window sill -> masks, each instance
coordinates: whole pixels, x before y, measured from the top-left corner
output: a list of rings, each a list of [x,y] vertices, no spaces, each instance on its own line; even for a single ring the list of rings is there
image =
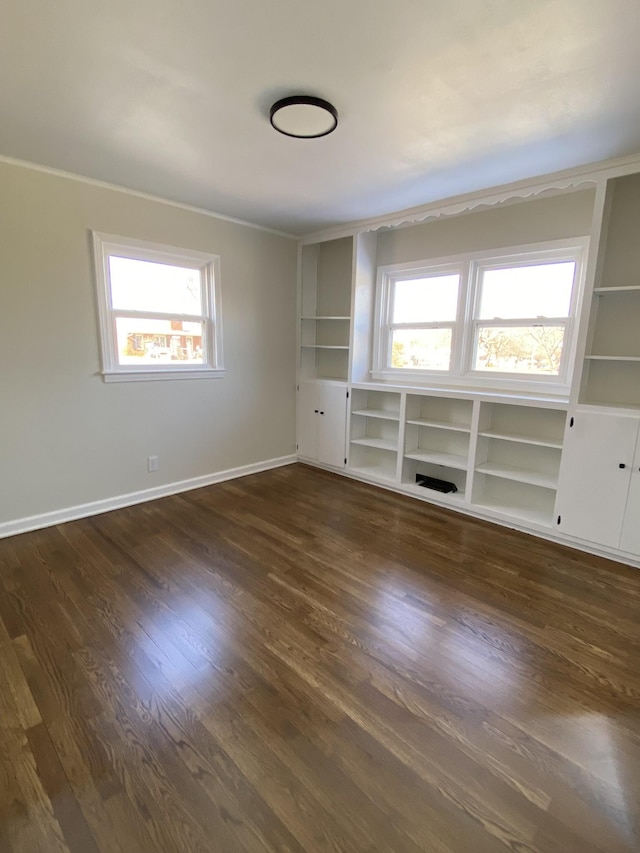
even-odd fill
[[[462,395],[472,395],[493,396],[508,399],[532,399],[554,401],[565,403],[569,400],[570,389],[564,384],[551,381],[547,383],[539,383],[521,380],[498,379],[494,377],[492,382],[480,377],[453,377],[444,373],[440,375],[432,374],[428,376],[398,371],[370,370],[371,380],[386,385],[391,385],[401,388],[429,391],[445,391]]]
[[[224,368],[204,368],[200,369],[190,368],[175,368],[166,370],[161,369],[102,371],[103,381],[107,383],[120,382],[151,381],[197,379],[208,379],[223,378],[225,373]]]

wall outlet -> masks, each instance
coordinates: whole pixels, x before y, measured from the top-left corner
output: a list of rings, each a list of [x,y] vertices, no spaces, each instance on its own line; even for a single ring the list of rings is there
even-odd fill
[[[154,472],[158,471],[159,465],[159,460],[158,456],[148,456],[148,472]]]

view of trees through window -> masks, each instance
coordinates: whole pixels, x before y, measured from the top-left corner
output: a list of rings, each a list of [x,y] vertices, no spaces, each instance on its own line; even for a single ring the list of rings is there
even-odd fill
[[[520,375],[560,376],[567,320],[570,315],[576,267],[575,260],[549,260],[513,266],[500,265],[472,268],[470,305],[463,319],[464,306],[457,307],[461,274],[454,273],[427,275],[408,279],[394,278],[391,292],[390,363],[391,368],[429,371],[450,371],[455,328],[459,347],[463,342],[468,354],[464,358],[471,370]]]

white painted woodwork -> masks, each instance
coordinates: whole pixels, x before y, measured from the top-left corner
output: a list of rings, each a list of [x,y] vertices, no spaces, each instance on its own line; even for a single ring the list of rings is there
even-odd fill
[[[348,376],[351,324],[351,282],[353,258],[353,239],[350,237],[302,247],[300,267],[301,273],[299,305],[301,310],[299,338],[300,344],[300,378],[305,379],[326,379],[346,381]]]
[[[573,414],[573,426],[567,425],[563,452],[558,493],[557,511],[561,519],[559,530],[571,536],[614,548],[619,546],[629,487],[630,470],[633,462],[638,430],[638,420],[628,417],[580,411]]]
[[[318,409],[318,390],[316,384],[311,382],[300,382],[297,401],[298,423],[298,452],[300,456],[311,459],[318,459],[319,426]]]
[[[317,461],[322,464],[338,468],[344,468],[346,432],[347,390],[346,385],[335,383],[309,381],[300,383],[298,394],[298,452],[301,457]]]
[[[624,518],[620,542],[620,549],[640,557],[640,432],[636,444],[636,450],[631,473],[628,497]]]
[[[581,402],[632,409],[640,408],[640,243],[638,237],[638,222],[640,218],[640,174],[631,174],[608,181],[606,198],[606,212],[597,267],[597,279],[593,294],[585,358],[585,365],[580,398]]]
[[[343,468],[345,464],[346,419],[347,415],[347,409],[346,386],[327,384],[320,384],[318,388],[319,394],[319,408],[318,452],[317,457],[319,462],[338,468]]]
[[[640,417],[640,352],[636,330],[640,325],[640,287],[618,273],[606,282],[591,269],[587,270],[588,288],[580,322],[577,359],[585,368],[580,386],[581,370],[576,369],[571,396],[574,429],[566,428],[569,400],[526,390],[496,390],[372,381],[370,372],[373,323],[374,271],[382,256],[402,263],[408,248],[415,254],[427,251],[422,237],[432,238],[430,228],[444,235],[486,239],[491,228],[474,230],[474,223],[490,222],[487,211],[471,217],[462,232],[445,222],[354,236],[350,296],[353,305],[348,368],[351,396],[348,425],[346,473],[404,493],[564,541],[583,544],[586,550],[599,548],[626,561],[640,560],[640,469],[639,448],[631,468]],[[563,236],[574,228],[584,234],[586,198],[594,211],[591,235],[596,247],[589,255],[589,263],[606,270],[607,239],[600,240],[600,220],[607,224],[613,196],[605,192],[601,183],[597,194],[579,191],[561,201],[573,219],[564,222]],[[318,280],[311,276],[311,291],[301,322],[302,350],[337,345],[331,326],[335,304],[320,310]],[[544,210],[549,240],[558,235],[558,222],[550,214],[557,197],[494,211],[497,220],[508,212],[514,228],[519,219],[518,207]],[[458,491],[447,495],[416,485],[417,473],[455,483]],[[338,298],[332,287],[339,278],[346,290],[347,251],[342,261],[325,280],[329,300]],[[587,402],[599,404],[599,409],[577,407],[578,387],[588,390]],[[305,372],[304,353],[301,376],[322,376],[317,360],[310,374]],[[300,423],[318,443],[317,423],[306,427],[302,416]],[[308,245],[317,261],[327,248]],[[336,247],[328,246],[329,258],[338,258]],[[523,216],[522,224],[531,223],[536,217]],[[594,205],[599,201],[600,214],[597,218]],[[585,317],[593,307],[590,323]]]

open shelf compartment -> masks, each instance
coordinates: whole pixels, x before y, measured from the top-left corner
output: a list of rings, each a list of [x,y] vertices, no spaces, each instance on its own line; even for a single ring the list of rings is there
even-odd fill
[[[399,393],[364,389],[352,389],[352,414],[374,419],[394,421],[398,422],[400,418],[400,403],[401,397]]]
[[[347,348],[333,349],[310,347],[302,347],[300,357],[300,373],[301,379],[328,379],[342,381],[347,381],[348,375],[349,352]]]
[[[408,424],[421,425],[447,429],[455,431],[470,432],[473,404],[471,400],[452,398],[417,395],[408,394],[407,398],[406,411],[406,420]]]
[[[566,420],[566,412],[562,410],[488,402],[482,402],[480,412],[478,435],[483,438],[493,438],[520,443],[560,449],[562,445]]]
[[[343,320],[331,319],[303,318],[301,322],[301,346],[306,347],[338,347],[349,348],[349,323]]]
[[[404,490],[420,497],[453,502],[460,502],[465,500],[467,484],[467,472],[458,468],[453,468],[405,457],[402,462],[401,482]],[[443,493],[417,484],[416,479],[417,473],[456,484],[458,491],[451,493]]]
[[[554,523],[554,515],[556,495],[555,490],[475,472],[474,479],[472,502],[475,506],[532,524],[549,527]]]
[[[397,478],[397,465],[398,457],[397,452],[377,447],[365,446],[351,442],[350,447],[348,469],[354,473],[358,473],[368,477],[388,481],[395,482]]]
[[[420,425],[408,421],[405,428],[405,442],[404,455],[417,460],[439,464],[466,471],[468,467],[469,445],[469,434],[444,428]]]
[[[479,437],[477,443],[475,467],[480,474],[489,474],[495,477],[552,489],[556,489],[559,473],[561,453],[560,448],[524,443],[520,443],[493,437]]]

